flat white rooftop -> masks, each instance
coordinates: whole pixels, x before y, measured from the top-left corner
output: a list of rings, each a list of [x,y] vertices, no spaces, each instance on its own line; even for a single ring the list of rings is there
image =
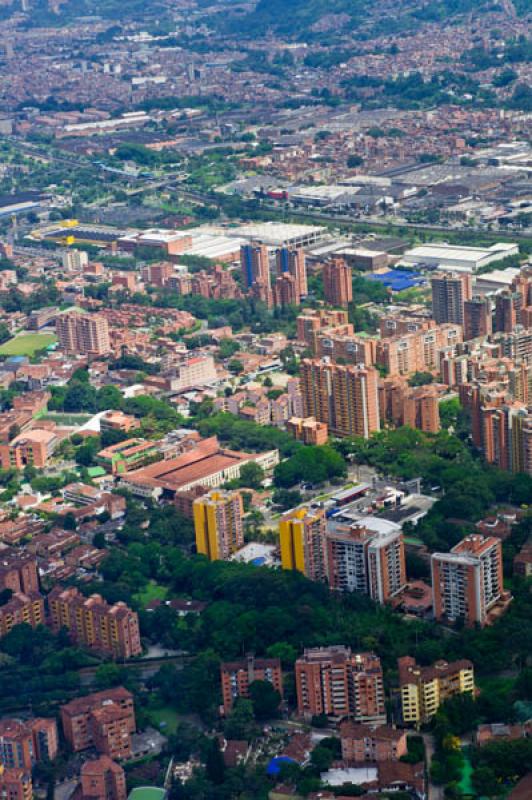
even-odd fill
[[[421,261],[425,258],[430,259],[440,259],[444,261],[451,259],[457,259],[474,262],[481,260],[497,253],[503,254],[507,252],[514,251],[516,246],[512,243],[498,243],[487,248],[449,245],[439,243],[437,244],[428,244],[413,248],[403,255],[407,258],[416,258]]]
[[[509,287],[513,280],[521,271],[517,268],[509,268],[505,270],[494,270],[481,275],[477,276],[475,283],[475,289],[481,289],[485,287],[488,289],[492,289]]]
[[[247,243],[246,239],[239,237],[205,234],[192,235],[192,245],[183,251],[183,255],[191,255],[200,256],[213,259],[224,257],[238,251],[242,245]]]
[[[272,246],[280,246],[284,244],[315,241],[323,236],[327,229],[323,226],[270,222],[252,223],[239,225],[229,228],[214,225],[204,226],[187,232],[209,233],[215,235],[231,236],[236,238],[241,237],[249,241],[255,241]]]
[[[343,784],[350,783],[359,785],[365,783],[370,783],[378,780],[378,772],[377,767],[371,766],[366,767],[339,769],[332,769],[320,775],[321,780],[331,786],[342,786]]]

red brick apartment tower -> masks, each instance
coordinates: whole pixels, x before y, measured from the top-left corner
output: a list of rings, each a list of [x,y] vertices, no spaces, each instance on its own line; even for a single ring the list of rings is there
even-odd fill
[[[343,307],[347,307],[349,303],[353,301],[352,278],[352,270],[342,258],[334,258],[323,266],[323,287],[325,300],[332,305]]]
[[[249,655],[246,659],[233,662],[225,662],[221,664],[221,682],[224,712],[226,716],[231,710],[235,701],[239,697],[249,698],[249,686],[257,680],[270,682],[283,698],[282,674],[281,663],[279,659],[257,659]]]

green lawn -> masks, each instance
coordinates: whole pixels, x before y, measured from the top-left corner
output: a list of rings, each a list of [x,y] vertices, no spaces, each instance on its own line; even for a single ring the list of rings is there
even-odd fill
[[[139,592],[134,595],[135,599],[143,606],[145,606],[152,601],[156,599],[162,600],[166,598],[166,589],[154,581],[150,581],[143,591]]]
[[[129,796],[130,800],[163,800],[166,795],[165,789],[156,787],[146,786],[141,787],[137,787],[132,790]]]
[[[466,796],[473,797],[477,796],[472,783],[473,767],[467,751],[462,750],[462,754],[464,759],[462,770],[462,776],[458,786],[459,791]]]
[[[175,710],[167,707],[164,707],[159,709],[150,709],[148,712],[150,723],[156,728],[165,734],[170,733],[174,733],[176,729],[179,720],[179,716]]]
[[[23,334],[15,337],[9,340],[0,346],[0,355],[5,356],[17,356],[24,355],[30,357],[34,355],[36,351],[43,349],[55,343],[57,339],[55,335],[51,333],[40,334],[36,333],[34,334]]]

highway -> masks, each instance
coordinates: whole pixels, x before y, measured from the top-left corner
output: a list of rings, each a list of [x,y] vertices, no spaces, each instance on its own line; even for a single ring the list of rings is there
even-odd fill
[[[315,224],[333,224],[351,229],[365,231],[372,229],[377,233],[393,235],[405,230],[431,232],[448,235],[449,239],[465,234],[480,236],[487,240],[498,241],[518,241],[532,238],[532,229],[519,230],[505,230],[489,231],[484,228],[469,227],[455,228],[444,225],[440,225],[391,220],[378,217],[352,218],[345,214],[331,214],[314,209],[301,211],[293,208],[284,209],[276,205],[263,203],[260,208],[267,213],[275,215],[279,221],[292,218]],[[158,179],[144,175],[124,174],[127,179],[143,186],[130,190],[130,193],[168,189],[174,190],[177,194],[185,199],[209,205],[221,206],[223,197],[218,193],[203,192],[187,187],[180,183],[176,175],[171,175]],[[100,174],[105,168],[95,160],[75,159],[60,155],[41,146],[10,137],[10,143],[17,147],[27,155],[33,155],[78,169],[82,167],[91,167]]]

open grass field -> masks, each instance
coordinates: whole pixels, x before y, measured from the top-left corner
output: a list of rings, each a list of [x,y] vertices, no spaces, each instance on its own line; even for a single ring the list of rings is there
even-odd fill
[[[9,340],[0,346],[0,356],[25,356],[32,357],[36,351],[43,349],[56,342],[57,340],[55,335],[50,333],[36,334],[25,334],[19,335]]]
[[[176,711],[168,707],[164,707],[159,709],[151,709],[148,711],[150,723],[164,734],[174,733],[176,729],[179,717]]]
[[[166,598],[166,589],[158,584],[154,581],[150,581],[144,590],[135,594],[135,599],[144,607],[153,600],[158,599],[162,600]]]

